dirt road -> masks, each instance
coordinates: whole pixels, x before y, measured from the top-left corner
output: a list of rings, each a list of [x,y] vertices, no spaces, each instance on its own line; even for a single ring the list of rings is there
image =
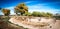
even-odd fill
[[[52,29],[60,29],[60,20],[56,20],[56,22]]]
[[[56,20],[55,26],[54,24],[51,28],[46,28],[46,27],[43,29],[60,29],[60,20]]]

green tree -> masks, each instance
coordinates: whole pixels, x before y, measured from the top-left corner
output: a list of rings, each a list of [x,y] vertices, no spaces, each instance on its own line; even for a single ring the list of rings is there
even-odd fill
[[[40,12],[36,12],[35,10],[32,14],[32,16],[41,16]]]
[[[48,12],[47,13],[43,12],[39,12],[35,11],[32,13],[32,16],[44,17],[52,17],[53,14]]]
[[[44,17],[46,16],[46,13],[45,12],[41,12],[41,16]]]
[[[52,17],[54,15],[51,13],[47,12],[46,15],[48,17]]]
[[[31,16],[33,15],[29,12],[27,13],[26,11],[25,16]]]
[[[2,9],[3,14],[6,16],[10,15],[10,10],[8,9]]]
[[[26,13],[27,11],[28,13],[28,7],[24,4],[26,3],[22,3],[18,5],[14,8],[15,10],[16,15],[17,14],[20,13],[22,15]]]

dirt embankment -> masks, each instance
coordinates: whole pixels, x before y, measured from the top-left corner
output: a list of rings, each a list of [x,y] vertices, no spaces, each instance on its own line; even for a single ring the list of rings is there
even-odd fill
[[[14,24],[9,23],[4,21],[0,21],[0,29],[25,29],[22,27],[18,26]]]

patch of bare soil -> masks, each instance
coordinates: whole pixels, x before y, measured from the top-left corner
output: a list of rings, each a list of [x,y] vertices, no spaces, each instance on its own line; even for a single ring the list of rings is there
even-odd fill
[[[17,26],[13,24],[2,21],[0,21],[0,29],[25,29],[23,27]]]
[[[25,28],[12,24],[9,23],[8,28],[9,29],[23,29]]]
[[[60,20],[56,20],[56,22],[52,29],[60,29]]]

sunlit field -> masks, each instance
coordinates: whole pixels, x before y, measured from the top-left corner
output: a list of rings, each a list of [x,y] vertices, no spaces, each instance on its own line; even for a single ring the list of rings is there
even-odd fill
[[[7,28],[8,29],[30,29],[28,28],[24,28],[24,27],[17,24],[15,24],[9,21],[10,18],[13,17],[11,18],[16,17],[16,16],[9,16],[11,17],[5,16],[1,16],[0,19],[0,26],[1,24],[0,28],[3,29]],[[49,29],[53,29],[51,28],[55,29],[60,29],[59,27],[60,21],[59,19],[60,19],[59,17],[58,20],[57,18],[54,26],[54,28],[52,27]],[[17,22],[22,21],[18,19],[19,21],[16,20]],[[47,29],[46,26],[45,29]],[[20,17],[24,17],[22,16],[21,16]],[[12,19],[11,21],[13,21]],[[20,16],[17,16],[18,17]],[[32,18],[32,17],[31,16],[31,18]],[[14,18],[14,20],[15,20],[15,19]],[[44,28],[43,27],[43,29],[44,29]]]
[[[35,0],[37,1],[33,0],[0,0],[0,29],[60,29],[60,6],[59,8],[60,4],[60,0]]]

